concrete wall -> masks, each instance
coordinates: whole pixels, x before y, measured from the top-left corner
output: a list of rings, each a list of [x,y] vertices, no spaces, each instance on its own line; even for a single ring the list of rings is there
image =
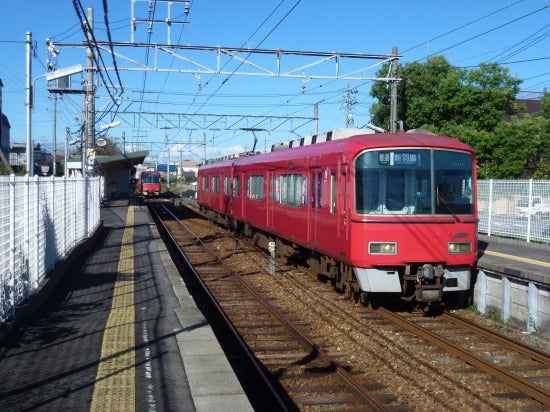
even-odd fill
[[[474,303],[480,312],[497,314],[504,323],[509,322],[523,328],[528,332],[537,332],[546,336],[550,336],[550,286],[523,279],[484,270],[480,269],[474,291]]]

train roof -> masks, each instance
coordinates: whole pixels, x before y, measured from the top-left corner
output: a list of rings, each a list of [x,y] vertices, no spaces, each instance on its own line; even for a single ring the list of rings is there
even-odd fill
[[[334,140],[320,142],[303,146],[280,149],[265,153],[232,158],[218,163],[210,163],[199,167],[203,169],[213,167],[254,164],[260,162],[268,162],[286,159],[288,160],[300,158],[307,156],[321,156],[333,153],[346,153],[352,157],[366,149],[374,149],[404,147],[437,147],[454,150],[466,151],[473,154],[473,149],[455,138],[431,134],[398,132],[396,133],[375,133],[359,134]]]

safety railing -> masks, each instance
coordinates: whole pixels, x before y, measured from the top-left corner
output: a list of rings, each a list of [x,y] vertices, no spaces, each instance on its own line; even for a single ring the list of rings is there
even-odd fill
[[[12,175],[0,177],[0,324],[14,314],[18,305],[28,297],[32,291],[36,289],[49,271],[54,268],[57,261],[68,253],[77,243],[91,235],[97,227],[100,221],[101,186],[99,177],[56,178],[52,177],[20,177]]]
[[[479,232],[490,235],[521,239],[530,242],[550,243],[550,180],[479,180],[478,185],[478,205],[480,221],[479,226]]]

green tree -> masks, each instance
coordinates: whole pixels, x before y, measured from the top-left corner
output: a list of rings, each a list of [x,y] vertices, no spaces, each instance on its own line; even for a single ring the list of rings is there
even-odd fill
[[[541,107],[539,113],[540,116],[548,120],[550,120],[550,94],[545,88],[543,94],[541,101]]]
[[[509,75],[508,70],[494,63],[482,64],[476,69],[470,70],[454,67],[441,55],[429,59],[424,63],[409,63],[399,68],[398,76],[402,79],[398,86],[398,119],[403,121],[405,129],[422,128],[439,134],[453,136],[473,147],[477,154],[479,176],[487,178],[550,178],[550,95],[545,91],[542,101],[540,114],[533,116],[516,116],[524,108],[515,101],[521,81]],[[373,84],[370,94],[379,101],[370,108],[373,123],[389,129],[389,88],[383,83]],[[386,72],[387,68],[381,68],[380,74]]]
[[[114,155],[123,153],[123,150],[120,148],[115,140],[107,136],[101,136],[106,141],[105,145],[101,147],[97,146],[95,147],[96,155],[103,156]],[[72,154],[76,156],[81,155],[82,151],[82,147],[78,146]]]
[[[541,122],[541,138],[540,145],[538,148],[538,157],[536,160],[536,168],[532,178],[541,179],[550,179],[550,94],[545,88],[541,101],[541,107],[538,116]]]
[[[103,140],[104,138],[106,142],[106,145],[102,147],[96,147],[96,154],[99,155],[114,155],[123,153],[123,150],[120,148],[115,140],[106,136],[103,136]]]
[[[415,62],[406,64],[399,68],[398,76],[402,79],[398,85],[398,120],[402,120],[406,129],[423,128],[439,133],[441,129],[449,124],[472,126],[481,130],[492,131],[504,115],[512,115],[517,113],[519,108],[515,102],[515,97],[519,90],[520,81],[510,76],[507,69],[494,64],[482,64],[475,70],[467,70],[453,66],[442,56],[435,56],[422,63]],[[372,123],[389,129],[389,107],[390,89],[383,83],[376,83],[371,90],[371,95],[379,101],[371,107]],[[381,68],[380,75],[388,68]]]

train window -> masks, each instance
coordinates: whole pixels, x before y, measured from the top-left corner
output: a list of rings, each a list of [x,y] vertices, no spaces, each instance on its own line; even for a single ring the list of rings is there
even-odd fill
[[[390,211],[400,211],[404,209],[405,203],[405,173],[402,171],[393,172],[395,171],[389,171],[387,175],[386,184],[386,208]]]
[[[337,188],[336,185],[336,175],[335,173],[331,173],[330,180],[330,213],[334,214],[336,211]]]
[[[390,150],[368,151],[359,156],[355,163],[355,211],[360,214],[392,214],[396,215],[413,214],[471,214],[474,210],[472,188],[473,161],[468,153],[447,150],[425,149],[394,149]]]
[[[279,202],[280,200],[280,178],[279,176],[275,176],[274,179],[273,194],[272,198],[275,202]]]
[[[435,214],[472,214],[474,211],[472,181],[472,160],[470,156],[465,153],[446,151],[435,151],[434,158],[435,194]]]
[[[256,200],[264,200],[264,175],[254,175],[249,177],[248,182],[248,198]]]
[[[230,196],[228,195],[232,195],[231,194],[230,177],[228,176],[224,176],[224,194]]]
[[[321,202],[322,176],[321,172],[313,172],[311,175],[311,202],[312,208],[321,208]]]
[[[203,191],[207,191],[208,189],[208,178],[207,176],[203,176],[202,179],[202,189]]]
[[[211,189],[213,193],[219,193],[219,177],[217,176],[213,176],[212,179],[211,185]]]
[[[160,181],[160,174],[144,173],[142,175],[142,183],[159,183]]]
[[[233,179],[233,189],[232,187],[233,192],[233,196],[236,197],[240,196],[240,181],[239,176],[234,176]]]
[[[281,194],[280,202],[285,205],[296,206],[307,205],[307,178],[303,178],[301,174],[284,174],[280,176],[281,184],[280,182],[281,188],[280,190]]]
[[[379,196],[380,190],[379,186],[380,182],[380,174],[378,171],[370,170],[358,170],[356,174],[356,207],[357,213],[366,214],[374,212],[378,210],[380,203]]]

